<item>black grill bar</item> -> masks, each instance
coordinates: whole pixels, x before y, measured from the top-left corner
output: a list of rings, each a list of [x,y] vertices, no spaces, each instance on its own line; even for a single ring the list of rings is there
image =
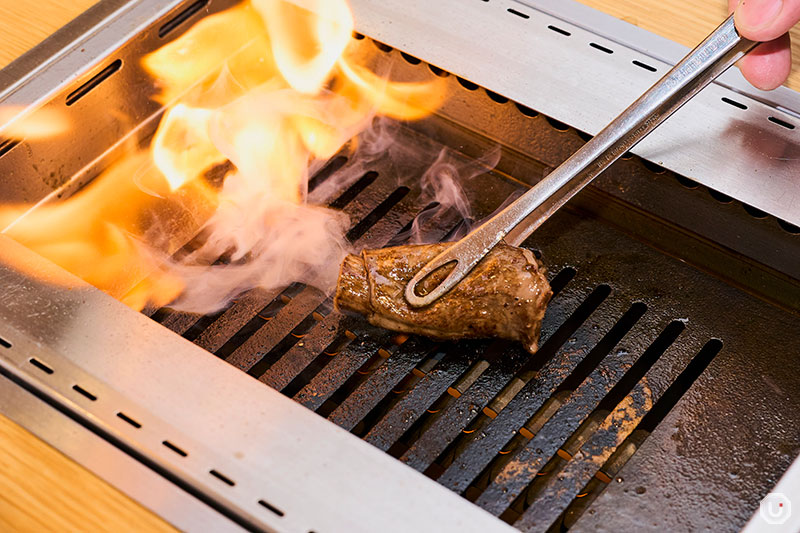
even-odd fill
[[[610,290],[606,287],[589,292],[579,301],[578,305],[565,315],[569,317],[552,335],[553,341],[548,338],[542,346],[541,352],[532,358],[519,347],[501,344],[498,364],[492,365],[476,384],[449,406],[428,431],[404,453],[401,459],[419,470],[426,470],[446,448],[507,384],[519,371],[532,370],[538,366],[564,342],[574,335],[583,322],[602,304]],[[555,311],[563,300],[560,294],[551,303],[551,308]],[[573,354],[576,364],[584,354],[577,352]],[[574,295],[570,294],[571,298],[566,298],[568,306],[574,302]],[[575,281],[581,283],[583,277],[579,275]],[[438,477],[437,472],[433,470],[430,475]],[[597,332],[589,329],[590,334]],[[547,335],[548,331],[543,331],[543,335]]]
[[[506,463],[513,458],[513,447],[508,436],[517,434],[526,426],[526,422],[532,413],[538,413],[549,397],[556,396],[562,404],[594,373],[606,379],[603,368],[596,369],[644,314],[643,306],[634,304],[610,328],[588,353],[577,361],[567,347],[537,374],[486,427],[481,429],[481,443],[473,439],[462,445],[463,451],[449,466],[438,482],[461,493],[477,478],[480,473],[497,467],[489,461]],[[591,409],[598,392],[594,390],[579,399],[582,410]],[[612,316],[624,307],[624,303],[610,302],[604,309],[606,316]],[[624,368],[627,357],[613,362]],[[563,374],[566,369],[572,369],[565,379]],[[600,382],[590,381],[602,388],[602,378]],[[573,411],[573,415],[577,418],[578,412]]]
[[[513,481],[502,476],[512,465],[505,467],[475,502],[496,516],[507,512],[504,518],[513,520],[514,513],[523,512],[539,492],[539,488],[534,482],[541,471],[547,474],[548,479],[558,479],[556,472],[562,461],[568,461],[580,448],[580,442],[593,433],[604,420],[607,412],[590,412],[595,407],[639,360],[650,362],[660,357],[671,345],[680,333],[669,322],[641,355],[624,350],[608,356],[600,367],[572,394],[570,398],[542,428],[514,457],[513,465],[523,464],[524,467],[516,469]],[[645,412],[645,403],[650,403],[649,397],[652,393],[657,399],[658,391],[648,387],[646,392],[633,403],[627,416],[634,417],[638,415],[637,404]],[[653,329],[653,324],[647,320],[641,320],[630,335],[635,338],[646,338]],[[575,434],[581,436],[575,447],[564,445],[564,434]],[[576,432],[584,422],[589,422],[583,432]],[[591,397],[593,401],[585,402],[585,396]],[[554,515],[553,520],[560,514],[563,508]],[[633,430],[635,423],[628,429]],[[547,462],[548,468],[542,468]]]
[[[424,422],[423,432],[413,440],[405,438],[401,439],[407,448],[400,457],[401,461],[418,470],[425,470],[450,443],[505,385],[530,356],[522,348],[505,341],[494,342],[481,359],[489,363],[488,369],[483,372],[473,385],[457,398],[447,402],[447,405],[441,408]]]
[[[352,430],[380,400],[389,395],[405,376],[437,346],[434,342],[424,338],[413,338],[402,345],[372,373],[364,378],[350,394],[342,398],[341,402],[327,419],[348,430]]]
[[[290,396],[299,392],[298,383],[293,381],[314,361],[319,357],[321,365],[327,364],[324,359],[328,360],[338,355],[341,351],[352,339],[348,339],[347,332],[354,328],[358,329],[357,321],[350,317],[344,317],[332,312],[316,325],[309,332],[302,343],[298,342],[288,350],[284,356],[267,370],[259,379],[266,384]],[[306,376],[301,388],[306,385],[312,376]],[[295,387],[287,390],[291,382]]]
[[[326,295],[314,287],[305,287],[301,293],[290,301],[279,313],[266,322],[234,350],[226,359],[230,363],[244,370],[248,371],[266,355],[287,335],[295,328],[326,299]]]
[[[395,335],[390,332],[367,326],[353,329],[356,338],[323,368],[315,375],[313,379],[294,396],[295,400],[312,410],[317,410],[338,389],[342,382],[350,377],[381,349],[391,344],[391,340]]]
[[[343,317],[334,313],[318,324],[316,328],[310,332],[302,346],[296,345],[271,369],[261,377],[261,381],[278,390],[282,390],[293,379],[314,359],[322,353],[322,348],[332,342],[343,327],[340,322],[349,320],[349,317]],[[445,235],[448,227],[453,227],[459,222],[454,212],[446,212],[422,225],[420,229],[421,233],[437,241]],[[399,230],[399,234],[407,234],[413,218]],[[378,226],[375,231],[382,234],[388,229]],[[357,250],[360,243],[356,243]],[[396,226],[397,221],[391,227]]]
[[[453,343],[448,346],[446,356],[412,388],[404,393],[372,428],[366,428],[366,441],[386,451],[427,412],[432,409],[433,404],[442,396],[452,397],[448,391],[454,384],[480,357],[486,351],[489,341],[482,342],[465,342]]]
[[[525,530],[551,524],[599,470],[598,465],[610,457],[619,442],[623,442],[633,431],[654,404],[658,403],[665,393],[665,388],[647,385],[651,382],[656,383],[675,382],[679,377],[680,367],[654,368],[649,372],[663,375],[638,381],[632,389],[605,418],[599,429],[586,444],[581,447],[580,453],[571,458],[558,475],[549,476],[545,485],[534,500],[530,501],[528,508],[518,523]],[[697,364],[708,364],[719,351],[722,345],[711,340],[698,354],[696,358]],[[663,360],[659,359],[656,363],[660,362],[664,366]]]
[[[295,283],[280,291],[272,291],[259,294],[261,295],[267,303],[259,311],[255,311],[249,321],[236,331],[236,333],[214,352],[216,356],[226,360],[240,346],[258,332],[265,323],[270,321],[301,292],[305,289],[305,284]],[[221,316],[226,316],[223,312]]]
[[[602,492],[658,425],[701,375],[722,349],[723,343],[717,339],[712,339],[705,345],[641,420],[634,431],[630,433],[609,457],[600,469],[578,493],[567,508],[548,530],[549,533],[559,532],[571,528]],[[618,478],[616,482],[621,483],[623,478]]]

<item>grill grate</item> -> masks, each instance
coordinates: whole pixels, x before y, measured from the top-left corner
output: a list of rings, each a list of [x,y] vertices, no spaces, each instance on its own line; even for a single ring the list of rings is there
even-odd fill
[[[674,312],[682,306],[679,286],[666,288],[674,263],[610,227],[564,211],[550,221],[534,236],[545,256],[555,294],[543,326],[542,346],[534,358],[512,342],[487,340],[439,343],[425,338],[395,334],[369,325],[363,318],[333,312],[331,299],[316,289],[298,283],[276,292],[252,290],[218,313],[202,317],[159,309],[154,319],[449,488],[525,531],[568,527],[585,511],[723,346],[721,342],[695,328]],[[414,218],[433,207],[422,202],[419,187],[398,185],[394,168],[377,163],[348,186],[317,195],[330,178],[352,164],[342,155],[334,159],[309,182],[311,198],[345,211],[353,221],[348,236],[356,249],[402,243]],[[492,172],[462,185],[479,218],[486,217],[523,186]],[[453,234],[461,220],[452,212],[421,217],[423,235],[437,241]]]

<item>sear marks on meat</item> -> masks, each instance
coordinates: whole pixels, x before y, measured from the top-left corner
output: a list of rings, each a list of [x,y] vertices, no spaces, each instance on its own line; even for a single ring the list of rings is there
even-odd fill
[[[400,332],[419,334],[437,339],[485,338],[494,337],[520,341],[529,352],[534,353],[537,349],[542,318],[552,293],[541,266],[529,250],[499,244],[451,291],[429,306],[420,309],[410,308],[403,295],[407,284],[417,271],[445,249],[449,243],[428,245],[414,245],[362,251],[361,255],[347,255],[341,266],[335,300],[336,307],[351,310],[365,315],[371,324]],[[447,273],[440,270],[423,281],[431,288],[435,287]]]

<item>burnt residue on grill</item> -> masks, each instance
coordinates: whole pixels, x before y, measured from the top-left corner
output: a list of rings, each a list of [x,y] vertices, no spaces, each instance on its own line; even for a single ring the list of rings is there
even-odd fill
[[[771,483],[755,472],[781,472],[800,448],[797,437],[771,420],[759,420],[759,430],[784,443],[784,447],[755,457],[740,439],[751,423],[736,405],[760,402],[763,410],[778,405],[744,385],[750,377],[768,375],[771,389],[786,392],[797,385],[789,376],[775,375],[775,360],[787,362],[800,350],[800,338],[776,339],[770,331],[797,331],[798,318],[657,250],[651,239],[640,239],[639,217],[622,217],[619,206],[596,191],[589,191],[570,208],[555,215],[524,244],[543,257],[554,295],[543,324],[540,350],[533,357],[515,343],[496,340],[445,342],[397,334],[371,326],[361,317],[334,312],[329,295],[298,283],[277,291],[254,290],[242,295],[226,309],[205,317],[159,310],[152,316],[164,325],[524,531],[592,530],[630,524],[633,519],[607,500],[615,495],[646,514],[644,525],[665,524],[680,530],[707,523],[700,517],[678,519],[665,512],[656,517],[642,503],[673,489],[675,472],[685,472],[682,490],[669,492],[672,507],[694,509],[698,495],[715,489],[731,517],[731,530],[742,526]],[[309,187],[314,200],[346,211],[353,222],[348,236],[356,249],[405,243],[413,220],[423,211],[421,232],[432,241],[453,237],[464,222],[454,212],[434,212],[413,183],[398,183],[396,166],[376,163],[343,188],[322,186],[354,163],[342,154],[311,179]],[[524,159],[506,152],[498,171],[463,184],[478,219],[485,217],[525,186],[508,178],[524,170]],[[797,397],[780,406],[786,427],[797,427]],[[643,170],[639,181],[653,178],[663,193],[667,177],[659,169]],[[710,462],[712,470],[694,478],[690,471]],[[676,199],[691,192],[675,181]],[[632,205],[644,203],[635,188]],[[669,224],[661,238],[674,236]],[[665,245],[672,255],[675,241]],[[571,133],[553,129],[555,136]]]

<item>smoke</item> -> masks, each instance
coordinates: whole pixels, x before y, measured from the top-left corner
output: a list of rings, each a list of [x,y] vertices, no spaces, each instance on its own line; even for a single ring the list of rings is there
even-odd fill
[[[422,188],[418,203],[429,206],[414,219],[409,230],[396,236],[390,244],[429,242],[441,238],[441,228],[436,228],[436,221],[445,217],[462,222],[449,238],[457,239],[470,230],[475,221],[464,188],[470,181],[492,169],[500,159],[500,148],[494,148],[476,160],[469,160],[447,148],[401,131],[401,124],[385,118],[377,118],[350,143],[357,148],[348,158],[348,163],[330,176],[299,203],[278,194],[280,183],[269,177],[275,173],[274,161],[261,162],[242,159],[267,157],[223,148],[238,169],[226,177],[220,196],[220,206],[202,230],[202,244],[180,259],[171,258],[166,265],[171,272],[183,280],[186,289],[170,307],[184,311],[207,313],[222,309],[239,294],[252,288],[279,289],[293,282],[302,282],[330,294],[335,288],[340,264],[346,254],[356,252],[345,236],[352,222],[345,213],[317,205],[326,203],[369,171],[378,168],[390,174],[396,185]],[[325,165],[328,160],[310,159],[299,154],[306,177]],[[211,131],[220,146],[225,147],[224,132],[233,130]],[[436,237],[426,230],[430,225],[439,230]],[[265,116],[254,116],[254,120],[263,120]]]
[[[500,160],[501,152],[498,145],[478,159],[465,162],[447,148],[442,149],[434,162],[424,174],[421,181],[422,193],[422,201],[435,207],[423,211],[413,222],[409,239],[413,243],[427,243],[429,239],[422,229],[427,221],[440,217],[452,209],[460,218],[461,222],[453,233],[447,237],[451,240],[456,240],[467,234],[474,225],[473,214],[463,187],[475,178],[493,169]]]
[[[214,145],[236,168],[226,177],[219,193],[219,206],[202,229],[202,244],[184,258],[167,260],[167,268],[184,282],[185,289],[171,307],[186,311],[206,313],[218,310],[243,291],[256,287],[276,289],[298,281],[330,292],[335,286],[339,265],[350,249],[345,234],[349,226],[348,217],[340,212],[313,205],[304,200],[309,171],[320,166],[322,159],[315,156],[313,147],[322,154],[337,150],[364,126],[363,120],[354,120],[352,124],[338,124],[344,114],[336,109],[344,104],[333,94],[323,102],[289,90],[253,90],[217,112],[210,122],[209,137]],[[304,130],[285,123],[298,120],[298,114],[329,135],[323,138],[303,139]],[[314,139],[326,145],[314,146]]]
[[[254,287],[269,289],[281,288],[293,282],[300,282],[329,291],[335,286],[339,264],[350,250],[344,236],[349,224],[346,216],[339,212],[303,204],[299,205],[283,201],[273,202],[253,198],[249,205],[251,210],[245,220],[237,220],[232,211],[223,210],[209,222],[210,234],[207,241],[196,251],[169,268],[185,282],[185,291],[171,307],[192,312],[207,313],[220,309],[239,294]],[[226,255],[230,256],[230,264],[215,263],[209,266],[202,261],[194,263],[198,258]]]

